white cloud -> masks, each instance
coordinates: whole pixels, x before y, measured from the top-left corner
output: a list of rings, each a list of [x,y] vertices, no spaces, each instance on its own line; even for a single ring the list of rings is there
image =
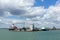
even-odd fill
[[[12,8],[10,7],[14,8],[18,8],[22,6],[22,7],[26,6],[30,6],[34,5],[34,0],[0,0],[0,7],[5,8],[9,7]]]
[[[60,17],[60,7],[58,6],[50,6],[47,10],[47,11],[43,18],[53,20],[55,20],[60,21],[56,19]]]
[[[34,9],[31,9],[35,11],[31,11],[29,12],[30,14],[29,14],[31,17],[32,15],[35,17],[32,17],[30,20],[33,21],[33,20],[38,20],[39,19],[40,22],[41,22],[41,26],[50,26],[53,27],[53,26],[59,27],[60,24],[60,0],[56,2],[56,5],[53,6],[51,6],[48,8],[47,9],[44,9],[43,7],[40,8],[40,7],[38,7],[37,8],[36,7]],[[43,14],[43,17],[41,18],[41,16]],[[42,22],[41,20],[43,20]],[[42,9],[43,9],[43,10]],[[41,11],[40,10],[41,10]],[[31,13],[30,12],[31,12]],[[35,15],[35,16],[34,15]],[[58,25],[57,25],[58,24]]]
[[[7,16],[7,15],[4,14],[7,13],[8,13],[8,17],[9,15],[13,14],[11,15],[16,15],[14,14],[18,15],[23,14],[26,12],[26,8],[30,7],[34,5],[34,0],[0,0],[0,15],[3,16]],[[18,11],[18,14],[17,13]]]
[[[60,0],[57,0],[56,4],[54,5],[59,6],[60,6]]]
[[[30,17],[34,17],[42,15],[45,11],[44,7],[32,7],[34,4],[35,0],[0,0],[0,5],[1,3],[0,8],[1,9],[2,9],[1,13],[0,14],[5,17],[6,16],[7,16],[16,15],[21,17],[25,17],[29,18]],[[7,12],[7,15],[6,14]]]
[[[26,10],[27,11],[26,14],[20,15],[20,17],[24,17],[31,18],[38,16],[40,16],[44,14],[46,10],[45,11],[44,7],[31,7]]]
[[[22,23],[24,21],[22,20],[14,19],[4,18],[0,18],[0,23],[7,24],[13,24],[14,22],[14,24],[18,23]]]
[[[48,25],[45,24],[43,25],[47,26],[51,25],[49,26],[54,26],[59,27],[60,23],[60,0],[58,1],[57,1],[55,6],[51,6],[47,9],[45,13],[46,13],[43,17],[42,19],[46,22],[45,23],[47,22]]]
[[[51,25],[55,24],[56,25],[56,21],[57,23],[60,22],[60,0],[59,1],[57,1],[56,5],[53,6],[51,6],[50,7],[46,9],[44,7],[41,6],[40,7],[32,7],[34,5],[35,0],[0,0],[0,9],[1,11],[0,11],[0,16],[4,16],[5,17],[5,16],[12,16],[12,15],[19,16],[20,18],[25,18],[27,20],[27,22],[29,22],[29,23],[33,23],[33,21],[37,21],[37,20],[41,22],[37,22],[38,24],[41,24],[42,26]],[[16,20],[16,19],[5,19],[3,18],[0,20],[2,23],[11,24],[11,23],[19,23],[22,22],[21,20]],[[44,0],[41,0],[43,2]],[[24,22],[24,21],[23,22]],[[29,21],[30,21],[30,22]]]

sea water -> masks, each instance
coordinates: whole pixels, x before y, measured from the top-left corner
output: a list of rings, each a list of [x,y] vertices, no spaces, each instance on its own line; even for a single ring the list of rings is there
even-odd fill
[[[44,31],[32,32],[19,32],[11,31],[4,29],[0,29],[0,40],[60,40],[60,30],[56,30]]]

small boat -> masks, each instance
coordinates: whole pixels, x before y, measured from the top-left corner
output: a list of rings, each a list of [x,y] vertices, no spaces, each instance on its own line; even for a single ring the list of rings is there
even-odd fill
[[[43,28],[42,26],[41,31],[48,31],[50,30],[44,27]]]

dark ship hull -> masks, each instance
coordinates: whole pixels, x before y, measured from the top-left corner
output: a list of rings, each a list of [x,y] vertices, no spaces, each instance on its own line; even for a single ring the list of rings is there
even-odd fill
[[[9,31],[13,30],[12,31],[16,29],[9,29]]]

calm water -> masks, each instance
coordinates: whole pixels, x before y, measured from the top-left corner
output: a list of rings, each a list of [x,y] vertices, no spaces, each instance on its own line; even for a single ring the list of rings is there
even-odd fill
[[[35,32],[14,32],[3,29],[0,29],[0,40],[60,40],[60,30],[49,31],[45,31]]]

